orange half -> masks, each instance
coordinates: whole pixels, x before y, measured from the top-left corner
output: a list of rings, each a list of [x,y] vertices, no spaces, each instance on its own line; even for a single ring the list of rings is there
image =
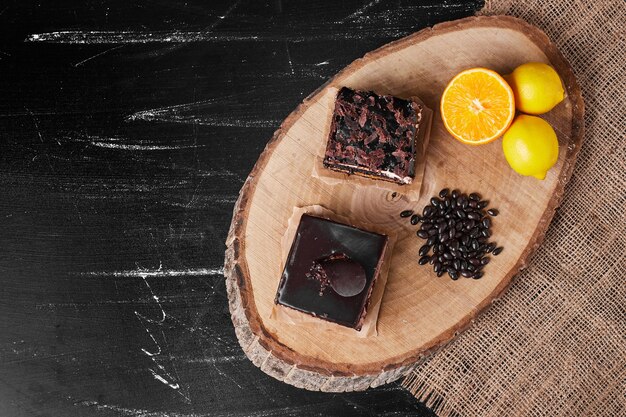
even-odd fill
[[[472,68],[464,71],[455,76],[449,83],[443,93],[440,106],[441,113],[444,124],[449,133],[463,143],[477,145],[488,143],[494,140],[503,134],[512,122],[515,112],[515,102],[512,89],[502,77],[494,71],[484,68]]]

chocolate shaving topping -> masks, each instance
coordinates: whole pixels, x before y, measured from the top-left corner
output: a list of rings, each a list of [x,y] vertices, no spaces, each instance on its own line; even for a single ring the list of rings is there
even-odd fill
[[[343,86],[337,95],[330,133],[324,159],[324,166],[339,171],[377,177],[403,184],[414,176],[415,162],[415,140],[417,127],[421,118],[421,107],[416,102],[387,95],[378,95],[370,91],[355,91]]]

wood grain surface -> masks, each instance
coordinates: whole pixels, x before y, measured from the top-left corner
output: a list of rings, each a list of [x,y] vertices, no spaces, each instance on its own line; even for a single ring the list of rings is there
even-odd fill
[[[287,118],[258,162],[243,188],[232,223],[226,267],[233,320],[238,327],[240,342],[253,362],[278,379],[311,389],[346,391],[365,389],[401,377],[412,363],[450,340],[496,297],[500,295],[540,243],[559,203],[582,141],[584,105],[573,72],[556,48],[540,30],[512,17],[495,16],[468,18],[440,24],[372,52],[343,70],[323,89],[308,98]],[[314,166],[321,163],[336,92],[342,86],[388,93],[402,97],[419,96],[430,107],[436,109],[447,82],[459,72],[470,67],[488,67],[505,75],[524,62],[546,62],[555,67],[564,83],[567,93],[565,100],[544,116],[556,130],[559,141],[559,159],[544,181],[518,175],[507,164],[498,141],[478,147],[468,147],[453,139],[445,129],[436,110],[426,161],[424,183],[407,185],[405,195],[347,179],[331,185],[310,176]],[[338,336],[332,325],[322,325],[315,331],[302,326],[290,325],[269,317],[284,262],[282,241],[293,207],[319,204],[340,215],[347,216],[356,225],[370,223],[399,238],[391,258],[391,266],[378,320],[378,336],[363,338],[350,334]],[[432,196],[444,187],[459,188],[468,193],[477,191],[501,212],[494,220],[494,241],[506,250],[486,267],[485,278],[477,280],[437,278],[431,268],[416,269],[418,249],[424,242],[414,236],[416,228],[397,215],[405,209],[421,210]],[[407,196],[421,186],[423,193],[419,200]]]
[[[0,3],[0,284],[0,416],[197,416],[432,415],[395,383],[362,393],[326,394],[300,390],[271,379],[249,362],[238,344],[229,315],[223,272],[224,244],[239,189],[280,121],[305,97],[351,61],[384,44],[435,23],[471,15],[481,6],[480,1],[353,1],[318,3],[303,1],[101,1],[43,2],[8,0]]]

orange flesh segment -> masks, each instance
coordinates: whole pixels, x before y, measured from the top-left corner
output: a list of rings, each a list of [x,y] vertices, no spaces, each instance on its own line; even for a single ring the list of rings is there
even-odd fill
[[[449,83],[442,97],[441,110],[443,120],[446,127],[453,136],[464,142],[474,144],[487,143],[499,137],[511,123],[514,113],[514,97],[511,89],[503,78],[493,71],[481,68],[477,68],[462,72]]]

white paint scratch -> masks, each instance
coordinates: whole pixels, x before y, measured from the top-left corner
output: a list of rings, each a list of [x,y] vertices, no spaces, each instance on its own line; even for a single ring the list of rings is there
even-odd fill
[[[232,12],[241,2],[241,0],[237,0],[229,7],[223,15],[218,16],[218,20],[211,24],[207,29],[209,31],[213,30],[215,27],[228,17]]]
[[[329,61],[325,61],[315,64],[315,66],[321,66],[328,65],[329,63]]]
[[[167,380],[158,374],[152,369],[149,369],[155,379],[159,381],[173,389],[177,390],[180,388],[179,384],[175,383],[171,383]]]
[[[82,65],[92,60],[108,53],[115,50],[122,48],[124,45],[120,45],[120,46],[113,47],[106,50],[102,52],[85,59],[74,64],[74,68]]]
[[[77,275],[88,277],[110,277],[121,278],[126,277],[130,278],[137,277],[143,278],[150,277],[156,277],[160,278],[169,277],[192,276],[205,276],[224,275],[224,267],[219,268],[208,268],[186,269],[177,270],[175,269],[143,269],[131,270],[109,271],[93,271],[80,273]]]
[[[34,125],[40,141],[42,142],[40,143],[44,143],[43,137],[40,130],[38,120],[34,114],[31,110],[25,107],[24,108],[28,113],[30,115]]]
[[[256,41],[258,36],[246,34],[213,34],[208,31],[152,31],[148,32],[136,31],[57,31],[53,32],[39,33],[29,35],[24,42],[40,42],[55,43],[78,44],[134,44],[157,43],[217,42],[240,41]]]
[[[152,361],[156,368],[148,368],[153,377],[160,382],[172,389],[181,396],[187,403],[191,402],[189,395],[188,389],[182,389],[178,382],[180,379],[173,364],[172,365],[175,376],[171,373],[167,371],[165,367],[159,362],[159,356],[163,351],[154,334],[150,329],[150,325],[161,326],[168,317],[158,297],[154,292],[148,282],[146,275],[141,275],[142,280],[148,289],[152,298],[159,309],[161,314],[161,318],[155,319],[149,318],[135,310],[134,313],[142,325],[156,347],[156,351],[150,351],[142,347],[141,350]],[[166,339],[164,331],[159,329],[161,335],[161,339],[166,343]],[[162,271],[162,266],[160,266],[158,271]]]
[[[135,31],[60,31],[31,34],[26,38],[24,42],[39,42],[69,44],[131,44],[209,42],[232,42],[237,41],[248,42],[282,42],[286,41],[296,43],[318,41],[331,41],[357,39],[369,39],[390,38],[404,36],[412,32],[408,30],[401,30],[396,27],[383,27],[365,31],[341,29],[325,32],[317,30],[309,30],[304,34],[272,35],[253,35],[245,32],[213,33],[205,31],[153,31],[149,32]]]
[[[205,107],[216,102],[213,100],[202,101],[158,108],[141,111],[135,113],[127,117],[125,121],[150,121],[194,124],[221,127],[265,128],[268,127],[274,128],[280,124],[280,120],[272,119],[246,119],[226,116],[198,115],[193,113],[199,111],[206,111]],[[186,114],[188,112],[192,113]]]
[[[76,403],[77,406],[94,407],[99,411],[104,412],[114,412],[121,416],[128,417],[206,417],[211,414],[181,413],[173,412],[151,411],[144,409],[120,407],[115,405],[101,404],[95,401],[84,401]]]
[[[108,137],[89,135],[66,136],[62,138],[67,141],[86,143],[87,145],[102,148],[129,151],[151,151],[174,150],[178,150],[203,147],[206,145],[187,144],[173,145],[161,145],[145,140],[133,140],[128,138],[112,136],[113,137]]]
[[[204,146],[202,145],[148,145],[128,144],[124,144],[107,142],[95,141],[90,142],[91,145],[103,148],[123,150],[134,151],[145,151],[168,150],[177,150],[189,148],[196,148]]]
[[[291,75],[295,75],[294,65],[293,64],[289,48],[289,46],[288,42],[285,42],[285,44],[286,52],[290,69]]]
[[[239,196],[217,196],[214,195],[210,196],[197,196],[191,200],[186,203],[167,200],[162,203],[172,206],[187,209],[205,208],[214,206],[216,204],[234,204],[237,200]]]
[[[238,413],[234,414],[231,412],[219,412],[213,411],[201,414],[195,413],[183,413],[168,411],[152,411],[144,409],[123,407],[115,405],[103,404],[96,401],[82,401],[73,403],[77,406],[92,407],[99,411],[109,413],[112,411],[123,417],[232,417],[243,414]],[[245,417],[258,417],[287,416],[302,415],[310,413],[312,405],[310,404],[272,408],[261,410],[251,410],[245,413]]]
[[[147,280],[146,275],[141,275],[144,282],[150,292],[152,298],[160,309],[162,317],[158,320],[149,319],[135,311],[135,314],[139,317],[145,320],[150,323],[160,324],[164,322],[166,318],[166,314],[163,308],[157,295],[153,291]],[[153,354],[149,354],[149,356],[154,356]],[[160,267],[159,270],[163,270]],[[160,348],[159,351],[160,354]],[[154,336],[153,339],[154,341]],[[156,340],[155,343],[156,345]]]
[[[379,3],[380,3],[381,0],[374,0],[360,8],[353,13],[341,20],[341,24],[356,18],[362,15],[363,13]]]
[[[206,364],[225,363],[240,362],[248,359],[245,355],[241,355],[237,356],[225,356],[219,357],[197,358],[183,359],[184,363],[195,364]]]

